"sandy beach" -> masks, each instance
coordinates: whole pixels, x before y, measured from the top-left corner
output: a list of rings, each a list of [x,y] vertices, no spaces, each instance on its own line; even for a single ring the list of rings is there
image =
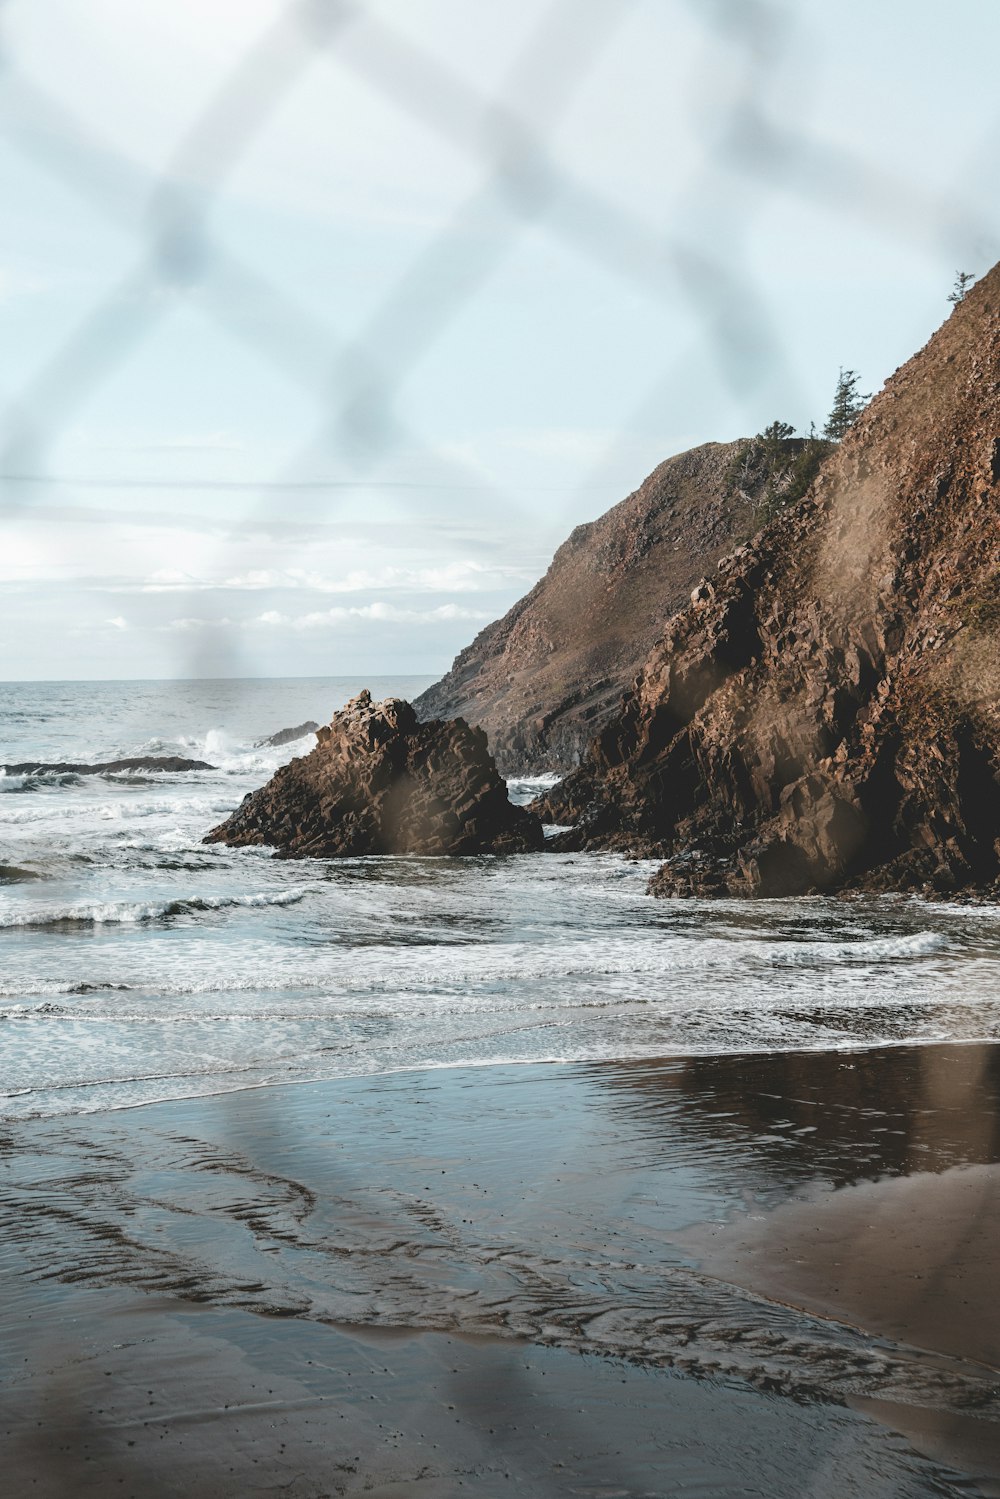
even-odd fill
[[[980,1046],[669,1060],[615,1065],[462,1068],[273,1088],[6,1128],[2,1141],[5,1372],[0,1390],[0,1449],[16,1495],[436,1494],[628,1495],[917,1495],[1000,1492],[996,1342],[989,1260],[996,1216],[996,1047]]]

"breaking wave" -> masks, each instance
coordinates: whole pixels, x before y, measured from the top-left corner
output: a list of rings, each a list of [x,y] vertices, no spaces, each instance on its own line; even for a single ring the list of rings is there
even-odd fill
[[[61,927],[69,925],[88,926],[143,923],[234,908],[257,908],[286,906],[298,903],[309,893],[309,886],[277,892],[263,892],[247,895],[193,897],[163,901],[108,902],[77,905],[65,908],[8,913],[0,916],[0,928],[28,928]]]

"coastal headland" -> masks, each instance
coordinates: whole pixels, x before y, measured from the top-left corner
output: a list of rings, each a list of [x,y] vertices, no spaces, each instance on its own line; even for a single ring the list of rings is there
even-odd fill
[[[685,566],[662,567],[665,517],[706,485],[724,493],[738,455],[708,447],[665,465],[630,499],[569,539],[536,589],[461,655],[446,678],[417,699],[422,713],[465,709],[487,723],[505,762],[517,753],[568,772],[526,812],[508,805],[483,726],[460,717],[420,721],[411,705],[358,699],[318,733],[318,747],[289,765],[208,838],[272,844],[285,856],[394,852],[439,853],[510,852],[541,847],[538,819],[559,830],[549,846],[558,850],[612,850],[665,860],[649,887],[653,895],[785,896],[851,890],[996,897],[1000,890],[1000,265],[977,282],[921,351],[902,367],[836,443],[817,446],[814,473],[801,498],[772,496],[773,517],[737,549],[702,557],[716,564],[662,628],[642,605],[647,625],[660,633],[616,711],[607,699],[628,663],[614,643],[646,644],[628,622],[658,574],[662,606],[672,603]],[[716,543],[753,510],[733,502],[713,522]],[[576,765],[584,723],[602,724]],[[583,582],[603,599],[598,613],[584,605]],[[605,640],[615,666],[593,656],[594,639]],[[767,438],[779,459],[784,440]],[[809,453],[799,441],[788,461]]]
[[[671,619],[613,720],[596,736],[582,765],[545,796],[538,808],[545,821],[573,826],[559,841],[566,848],[630,848],[666,858],[651,888],[658,894],[786,895],[843,889],[999,892],[1000,884],[1000,267],[993,267],[920,352],[892,376],[824,463],[803,500],[789,506],[694,589],[688,606]]]

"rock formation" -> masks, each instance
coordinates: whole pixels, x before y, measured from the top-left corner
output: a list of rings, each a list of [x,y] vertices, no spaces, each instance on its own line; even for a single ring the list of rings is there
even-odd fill
[[[486,627],[457,658],[448,674],[414,701],[420,718],[461,716],[486,730],[499,767],[506,775],[576,766],[593,734],[617,712],[623,695],[670,616],[684,602],[699,577],[756,528],[753,504],[726,481],[738,444],[711,443],[661,463],[637,491],[594,522],[578,526],[558,550],[544,578],[500,620]]]
[[[361,692],[317,732],[318,744],[309,754],[282,767],[263,788],[247,796],[231,817],[203,839],[232,845],[271,844],[285,857],[328,857],[387,854],[459,855],[532,851],[543,846],[542,826],[533,814],[511,804],[487,746],[486,734],[460,720],[419,723],[411,705],[397,698],[374,704],[368,692]]]
[[[142,756],[97,763],[28,761],[0,766],[0,771],[9,775],[20,774],[73,774],[78,775],[146,772],[178,773],[197,770],[211,770],[215,767],[206,762],[175,756]]]
[[[281,747],[316,732],[320,727],[315,721],[309,720],[301,724],[283,729],[255,742],[255,747]]]
[[[922,351],[896,373],[827,462],[807,497],[720,564],[713,578],[700,584],[649,655],[620,714],[596,736],[585,763],[545,800],[542,816],[574,827],[563,847],[628,847],[667,856],[652,886],[659,893],[785,894],[842,888],[1000,891],[1000,272],[998,266],[974,288]]]

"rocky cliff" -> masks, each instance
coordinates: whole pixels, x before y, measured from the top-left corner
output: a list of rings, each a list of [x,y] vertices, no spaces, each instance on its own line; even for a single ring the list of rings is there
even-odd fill
[[[824,467],[806,498],[720,564],[669,624],[639,674],[623,710],[596,736],[584,764],[553,792],[541,809],[545,818],[576,825],[562,846],[634,848],[667,856],[653,887],[658,893],[789,893],[846,888],[1000,891],[1000,266],[977,284],[921,352],[896,372]]]
[[[414,701],[420,718],[461,716],[485,729],[499,766],[505,774],[566,769],[577,764],[594,733],[619,709],[622,696],[673,612],[686,600],[695,581],[755,528],[753,497],[736,491],[726,477],[740,445],[712,443],[665,461],[635,492],[596,521],[577,527],[558,551],[543,579],[501,619],[487,627],[456,659],[448,675]]]
[[[419,723],[411,705],[397,698],[374,704],[369,693],[364,691],[317,731],[318,744],[308,755],[290,761],[202,841],[233,845],[272,844],[282,857],[327,857],[410,853],[430,855],[523,852],[542,847],[542,827],[534,815],[509,802],[506,788],[489,753],[485,734],[461,721]]]

